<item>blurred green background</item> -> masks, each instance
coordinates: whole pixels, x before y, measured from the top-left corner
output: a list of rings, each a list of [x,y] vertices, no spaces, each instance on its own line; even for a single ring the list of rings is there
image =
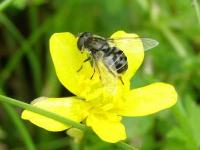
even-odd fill
[[[132,87],[138,87],[159,81],[171,83],[176,87],[179,95],[179,102],[172,108],[150,116],[134,118],[124,118],[128,137],[127,142],[142,150],[200,150],[200,44],[200,16],[199,7],[200,1],[196,0],[169,0],[165,1],[153,0],[83,0],[21,0],[6,0],[0,2],[0,93],[27,102],[28,102],[40,96],[58,97],[72,95],[59,82],[55,74],[55,72],[49,52],[49,37],[55,32],[71,32],[76,35],[80,32],[85,31],[89,31],[107,37],[119,29],[139,34],[140,36],[153,38],[159,41],[160,45],[150,51],[146,52],[144,63],[132,81]],[[21,109],[0,103],[0,150],[22,150],[30,149],[32,140],[36,149],[43,150],[74,150],[78,149],[77,144],[74,144],[73,139],[67,136],[64,132],[56,133],[46,131],[37,127],[26,121],[20,120],[20,115]],[[113,150],[118,148],[114,145],[103,142],[93,135],[87,135],[84,147],[87,150]]]

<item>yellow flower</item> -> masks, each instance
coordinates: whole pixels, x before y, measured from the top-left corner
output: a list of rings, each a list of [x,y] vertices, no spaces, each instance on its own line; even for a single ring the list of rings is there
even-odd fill
[[[170,107],[176,103],[177,99],[177,94],[173,86],[165,83],[154,83],[147,86],[135,89],[130,89],[130,80],[143,61],[144,53],[141,41],[135,42],[134,43],[125,41],[121,42],[117,42],[114,44],[123,51],[127,57],[128,61],[128,70],[122,75],[123,85],[120,80],[116,80],[113,76],[108,73],[103,65],[99,64],[101,67],[102,80],[99,79],[99,76],[96,72],[91,80],[90,78],[93,72],[90,62],[82,63],[88,57],[86,53],[80,53],[80,51],[77,47],[77,38],[70,33],[66,32],[67,33],[55,33],[50,40],[50,48],[51,54],[57,75],[61,83],[75,95],[74,97],[58,98],[53,98],[41,97],[33,101],[33,105],[58,114],[62,116],[78,122],[84,121],[86,125],[92,128],[93,130],[102,140],[113,143],[126,139],[125,127],[121,122],[122,116],[142,116],[151,114]],[[36,125],[50,131],[63,131],[71,127],[62,124],[49,118],[40,115],[27,110],[24,110],[22,114],[22,118],[30,121]],[[118,31],[110,37],[135,37],[138,35],[126,33],[123,31]],[[83,68],[79,73],[77,71],[83,63]]]

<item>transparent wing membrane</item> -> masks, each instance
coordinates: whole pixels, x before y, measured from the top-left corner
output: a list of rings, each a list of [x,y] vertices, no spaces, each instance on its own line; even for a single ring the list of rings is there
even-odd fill
[[[159,44],[159,42],[153,39],[147,38],[140,38],[143,44],[144,50],[146,51],[155,47]]]
[[[115,44],[115,42],[118,42],[119,44],[120,41],[124,43],[128,43],[126,44],[130,43],[133,44],[137,44],[142,42],[144,48],[144,52],[145,51],[149,50],[157,46],[159,43],[158,41],[150,38],[146,38],[134,37],[125,37],[121,38],[110,38],[106,40],[109,42],[111,42],[111,44]]]

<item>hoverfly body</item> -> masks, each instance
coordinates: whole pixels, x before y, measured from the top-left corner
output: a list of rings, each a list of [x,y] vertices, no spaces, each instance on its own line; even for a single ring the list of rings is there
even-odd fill
[[[89,54],[88,58],[83,61],[85,62],[90,61],[94,69],[94,71],[90,78],[91,80],[95,74],[95,70],[96,68],[99,74],[99,78],[101,79],[101,70],[98,65],[98,61],[102,61],[102,62],[109,72],[115,77],[117,77],[124,85],[124,83],[120,75],[124,73],[125,73],[128,68],[128,65],[127,58],[123,51],[116,46],[114,42],[117,41],[119,42],[125,40],[128,42],[131,42],[138,41],[139,38],[141,42],[142,42],[144,50],[148,50],[158,45],[159,44],[156,40],[148,38],[133,37],[111,38],[106,39],[106,38],[96,35],[90,32],[83,32],[78,35],[78,39],[77,43],[78,49],[82,52],[86,50]],[[76,71],[78,72],[82,69],[83,65]]]

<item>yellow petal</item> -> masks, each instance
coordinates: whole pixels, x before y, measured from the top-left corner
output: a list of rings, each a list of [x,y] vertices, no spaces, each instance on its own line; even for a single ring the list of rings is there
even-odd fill
[[[44,109],[62,116],[72,120],[78,122],[82,121],[87,115],[87,107],[84,102],[84,101],[78,99],[74,97],[62,98],[54,98],[40,97],[32,102],[33,105],[40,108]],[[24,110],[21,117],[26,120],[28,120],[34,124],[49,131],[61,131],[66,129],[70,127],[71,126],[65,125],[54,120],[38,114],[27,110]]]
[[[125,98],[125,101],[121,111],[120,112],[121,115],[126,116],[142,116],[151,114],[170,107],[176,103],[177,99],[177,95],[176,91],[172,85],[164,83],[155,83],[144,87],[132,90],[130,92]]]
[[[77,47],[77,41],[76,37],[72,34],[68,32],[64,32],[66,33],[56,33],[51,36],[50,41],[50,51],[57,75],[61,83],[74,94],[79,96],[83,96],[81,92],[89,90],[85,87],[90,83],[87,82],[91,82],[90,78],[93,72],[93,70],[89,62],[87,62],[83,64],[83,61],[88,57],[84,54],[81,54],[80,50]],[[80,69],[81,65],[83,65],[83,69],[79,72],[76,72]]]
[[[124,125],[119,121],[121,121],[121,117],[112,114],[108,114],[98,113],[96,114],[90,114],[88,117],[86,122],[88,126],[90,126],[99,137],[103,140],[107,142],[113,143],[117,142],[121,140],[124,140],[126,137],[125,129]]]
[[[127,33],[123,31],[116,31],[111,37],[111,38],[118,39],[124,38],[124,40],[115,40],[115,46],[116,46],[123,51],[127,58],[128,64],[128,69],[121,78],[126,81],[123,82],[129,82],[129,81],[141,64],[143,60],[144,56],[144,51],[142,41],[138,38],[137,40],[138,35],[130,33]]]

